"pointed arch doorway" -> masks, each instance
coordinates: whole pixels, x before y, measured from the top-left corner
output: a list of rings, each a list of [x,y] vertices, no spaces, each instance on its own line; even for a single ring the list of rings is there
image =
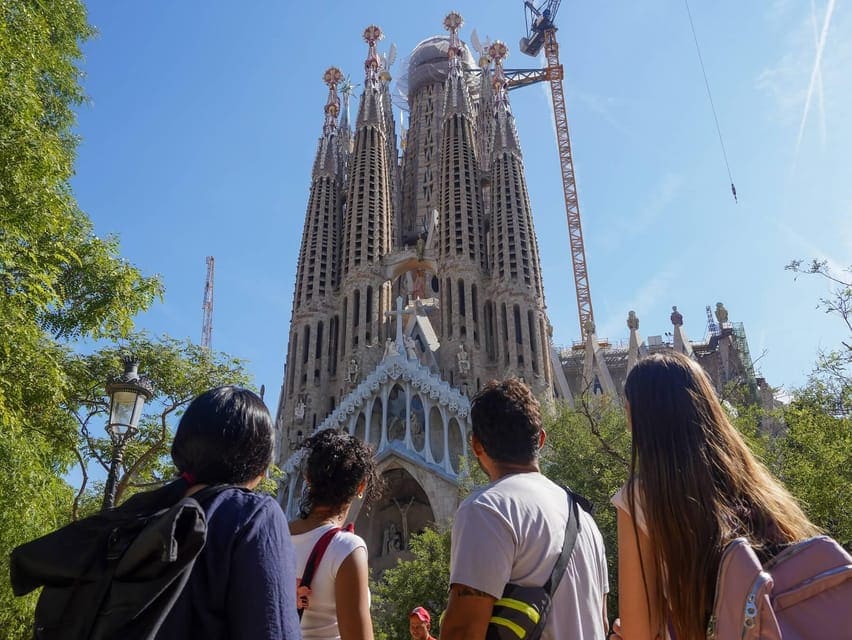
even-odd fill
[[[355,531],[366,540],[371,570],[377,575],[382,573],[385,569],[395,566],[398,559],[410,558],[409,544],[411,535],[420,532],[429,525],[434,524],[435,517],[431,502],[420,483],[406,470],[401,468],[392,468],[382,472],[382,479],[386,483],[382,498],[368,510],[361,510],[356,519]]]

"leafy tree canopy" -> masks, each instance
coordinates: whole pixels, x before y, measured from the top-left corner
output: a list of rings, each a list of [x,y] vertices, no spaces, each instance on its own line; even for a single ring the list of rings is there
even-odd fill
[[[385,571],[380,581],[371,585],[373,600],[372,611],[377,639],[409,638],[409,613],[417,606],[424,606],[432,615],[431,634],[438,638],[440,627],[439,615],[445,610],[449,587],[450,531],[426,528],[422,533],[412,535],[410,539],[411,560],[401,560],[396,566]]]
[[[13,546],[62,524],[73,493],[61,479],[74,459],[74,418],[61,407],[72,384],[66,372],[69,339],[111,337],[130,331],[133,315],[149,306],[161,293],[160,280],[145,276],[119,256],[117,239],[94,237],[91,222],[75,203],[69,184],[75,158],[74,111],[83,101],[79,66],[82,43],[93,34],[81,0],[6,0],[0,4],[0,469],[3,485],[0,495],[0,571],[7,571],[7,553]],[[0,587],[0,636],[8,638],[30,637],[32,600],[13,600],[7,584]]]

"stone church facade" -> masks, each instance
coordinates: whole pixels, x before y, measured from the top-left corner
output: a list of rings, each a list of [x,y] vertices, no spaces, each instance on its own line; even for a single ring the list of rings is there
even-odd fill
[[[528,383],[543,402],[568,401],[583,390],[618,395],[627,371],[641,354],[659,348],[676,348],[720,360],[727,353],[716,378],[744,370],[727,325],[701,349],[693,349],[673,313],[674,340],[652,345],[640,339],[635,314],[629,318],[630,345],[613,347],[588,330],[585,342],[559,353],[551,343],[538,250],[520,146],[502,65],[506,47],[497,41],[476,60],[457,35],[461,17],[451,13],[443,24],[450,35],[424,39],[411,53],[402,83],[407,87],[408,128],[399,132],[392,113],[390,62],[376,51],[381,32],[375,25],[366,29],[365,79],[354,123],[350,123],[343,73],[330,67],[323,78],[329,89],[323,127],[314,161],[297,270],[286,364],[276,421],[278,459],[287,476],[281,500],[289,517],[296,516],[302,488],[300,442],[318,429],[342,428],[372,444],[388,488],[382,502],[363,513],[357,501],[351,516],[367,542],[372,567],[380,572],[405,554],[409,535],[432,523],[447,523],[458,505],[458,489],[468,451],[470,397],[489,379],[516,376]]]

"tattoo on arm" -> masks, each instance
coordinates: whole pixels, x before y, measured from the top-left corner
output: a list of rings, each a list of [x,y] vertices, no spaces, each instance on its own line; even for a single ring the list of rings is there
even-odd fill
[[[466,585],[456,585],[456,593],[458,597],[473,596],[481,597],[494,598],[490,594],[480,590],[470,587]]]

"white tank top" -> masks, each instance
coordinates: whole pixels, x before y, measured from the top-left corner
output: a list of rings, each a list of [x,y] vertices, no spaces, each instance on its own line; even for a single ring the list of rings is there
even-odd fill
[[[301,622],[302,637],[306,639],[319,640],[338,640],[340,636],[337,622],[334,583],[339,568],[345,559],[358,548],[367,548],[364,540],[355,534],[341,530],[335,535],[316,569],[311,584],[312,592],[308,607],[304,612]],[[307,532],[291,536],[295,549],[297,579],[303,575],[308,558],[316,543],[334,525],[324,525]]]

